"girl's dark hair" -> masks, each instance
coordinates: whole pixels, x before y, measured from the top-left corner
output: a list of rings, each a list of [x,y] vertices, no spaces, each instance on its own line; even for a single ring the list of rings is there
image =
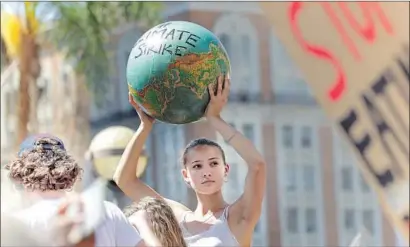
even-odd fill
[[[67,154],[66,150],[62,149],[59,143],[55,140],[51,138],[41,138],[33,148],[23,152],[14,160],[4,167],[9,170],[9,178],[21,185],[26,189],[41,191],[52,191],[72,189],[75,183],[80,177],[82,173],[82,169],[72,157]]]
[[[223,160],[224,163],[226,163],[225,156],[225,154],[221,146],[217,143],[209,139],[205,138],[200,138],[192,140],[187,146],[186,146],[182,155],[181,162],[184,167],[186,163],[186,157],[189,151],[197,147],[202,146],[210,146],[218,148],[221,153]]]

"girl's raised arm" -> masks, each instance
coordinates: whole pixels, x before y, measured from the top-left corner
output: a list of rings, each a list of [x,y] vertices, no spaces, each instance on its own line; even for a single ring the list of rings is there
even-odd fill
[[[222,109],[227,102],[230,88],[230,81],[229,77],[225,77],[223,82],[223,78],[219,76],[217,93],[215,94],[211,87],[209,88],[211,97],[211,99],[205,116],[212,127],[222,135],[225,140],[229,143],[244,160],[248,167],[248,172],[246,178],[244,192],[238,200],[234,203],[230,209],[230,214],[234,219],[235,222],[253,229],[260,217],[262,208],[262,203],[265,191],[266,177],[266,168],[265,161],[262,154],[255,147],[252,142],[231,126],[224,121],[220,116]],[[235,167],[232,169],[239,169]]]
[[[164,198],[153,189],[138,178],[136,175],[138,160],[148,136],[153,127],[154,119],[144,113],[134,101],[133,97],[129,94],[129,100],[131,104],[136,110],[141,120],[141,123],[138,129],[126,147],[114,174],[113,179],[123,192],[134,201],[140,201],[143,197],[149,196],[166,200],[173,210],[176,217],[179,220],[182,214],[189,209],[177,202]]]

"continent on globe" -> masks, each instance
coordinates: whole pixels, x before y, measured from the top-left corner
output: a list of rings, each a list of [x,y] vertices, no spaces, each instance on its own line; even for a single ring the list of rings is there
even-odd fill
[[[135,100],[147,114],[163,122],[175,124],[183,124],[198,121],[203,116],[210,99],[207,85],[216,85],[216,77],[230,72],[230,62],[225,49],[217,37],[209,30],[195,23],[180,21],[172,21],[155,26],[142,35],[140,39],[136,42],[130,54],[127,65],[127,80],[129,89]]]

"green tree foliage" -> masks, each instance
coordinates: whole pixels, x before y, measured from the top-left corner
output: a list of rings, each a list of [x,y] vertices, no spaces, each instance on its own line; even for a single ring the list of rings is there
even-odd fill
[[[51,2],[52,6],[56,9],[56,16],[55,20],[47,33],[48,38],[60,49],[65,51],[69,60],[73,62],[77,73],[85,75],[88,87],[94,94],[97,100],[104,95],[106,83],[109,81],[110,72],[109,61],[111,55],[108,48],[112,31],[120,26],[134,23],[144,29],[146,29],[160,22],[160,15],[162,7],[161,3],[157,2],[91,2],[75,3]]]

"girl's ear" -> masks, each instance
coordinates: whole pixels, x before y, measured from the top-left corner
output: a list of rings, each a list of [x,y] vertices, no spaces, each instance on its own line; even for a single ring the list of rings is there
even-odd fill
[[[230,165],[227,163],[225,163],[225,176],[228,176],[230,169]]]
[[[188,177],[188,173],[186,169],[187,168],[183,168],[182,170],[181,168],[181,173],[183,177],[183,179],[186,181],[184,182],[188,182],[189,178]]]
[[[184,168],[182,170],[181,168],[181,173],[183,177],[185,183],[188,187],[192,187],[191,186],[189,179],[187,170]]]

